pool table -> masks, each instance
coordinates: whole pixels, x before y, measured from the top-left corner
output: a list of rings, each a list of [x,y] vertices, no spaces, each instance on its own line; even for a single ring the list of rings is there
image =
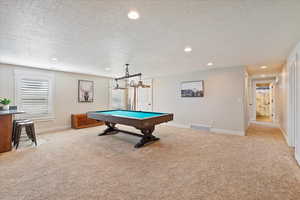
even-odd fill
[[[171,113],[146,112],[141,111],[123,110],[106,110],[102,111],[93,111],[87,113],[88,118],[95,119],[95,120],[104,121],[107,127],[102,134],[98,135],[101,136],[115,134],[119,132],[132,135],[134,136],[141,137],[141,139],[135,146],[135,148],[139,148],[149,143],[159,140],[160,139],[152,134],[155,128],[155,125],[173,120],[173,114]],[[139,134],[116,128],[116,124],[120,124],[134,127],[140,130],[142,134]]]

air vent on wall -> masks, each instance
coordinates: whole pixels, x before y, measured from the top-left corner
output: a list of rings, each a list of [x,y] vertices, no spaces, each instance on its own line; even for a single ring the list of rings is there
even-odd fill
[[[190,128],[197,130],[210,131],[211,127],[210,125],[200,124],[192,124],[191,123]]]

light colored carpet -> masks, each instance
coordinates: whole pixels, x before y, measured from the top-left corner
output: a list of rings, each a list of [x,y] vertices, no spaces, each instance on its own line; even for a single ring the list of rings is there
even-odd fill
[[[285,143],[278,129],[255,126],[251,126],[246,137],[215,134],[194,130],[162,126],[156,128],[156,135],[160,137],[160,141],[140,149],[134,149],[132,145],[138,142],[137,138],[127,135],[121,135],[98,137],[97,135],[105,127],[99,127],[80,130],[72,130],[39,136],[45,143],[35,148],[28,148],[3,154],[0,154],[0,199],[7,200],[51,200],[87,199],[112,200],[241,200],[300,200],[300,170],[293,158],[292,152]]]

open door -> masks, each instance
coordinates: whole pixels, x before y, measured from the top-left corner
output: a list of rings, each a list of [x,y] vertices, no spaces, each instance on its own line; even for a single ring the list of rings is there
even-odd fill
[[[139,88],[138,87],[137,96],[137,110],[140,111],[150,111],[150,113],[153,109],[152,104],[152,79],[145,79],[147,80],[143,80],[143,83],[148,86],[150,86],[151,87]]]
[[[275,113],[276,115],[275,104],[275,84],[273,81],[270,85],[270,91],[271,89],[270,93],[271,92],[270,96],[271,108],[270,107],[271,111],[272,121],[274,122],[276,121],[276,117]]]
[[[274,102],[273,97],[273,88],[272,83],[257,83],[256,86],[256,121],[261,122],[273,122],[273,113],[274,105],[273,107]]]

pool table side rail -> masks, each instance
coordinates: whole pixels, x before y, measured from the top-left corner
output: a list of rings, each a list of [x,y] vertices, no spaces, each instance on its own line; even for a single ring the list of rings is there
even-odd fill
[[[117,116],[105,114],[101,114],[101,112],[93,111],[95,112],[89,112],[87,113],[88,117],[89,118],[107,122],[126,125],[135,127],[136,128],[141,129],[157,125],[158,124],[170,121],[174,120],[173,119],[173,114],[169,113],[164,113],[160,115],[161,116],[156,116],[145,118],[140,118],[142,119],[137,118],[121,116]]]
[[[104,114],[106,112],[120,111],[133,112],[147,113],[156,114],[160,114],[161,115],[165,114],[169,114],[171,113],[166,113],[156,112],[142,111],[127,110],[117,109],[113,110],[109,110],[99,111],[93,111],[91,112],[103,113]]]

